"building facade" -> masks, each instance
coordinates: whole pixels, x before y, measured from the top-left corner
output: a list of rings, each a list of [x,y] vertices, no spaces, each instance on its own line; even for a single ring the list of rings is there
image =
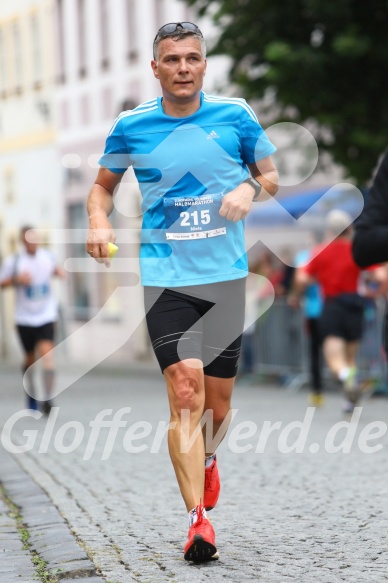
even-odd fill
[[[47,245],[56,245],[54,230],[62,226],[64,208],[58,169],[59,163],[57,144],[57,118],[55,106],[56,79],[55,74],[53,19],[54,7],[51,1],[16,0],[9,2],[2,0],[0,4],[0,249],[1,261],[6,255],[14,253],[18,248],[20,226],[28,224],[42,228]],[[13,329],[13,294],[11,290],[2,292],[0,300],[1,351],[2,357],[9,357],[19,349]]]
[[[85,200],[98,171],[97,161],[103,150],[108,130],[119,113],[160,94],[160,87],[151,70],[152,44],[157,29],[166,22],[196,20],[184,2],[173,0],[17,0],[11,5],[5,0],[0,0],[0,150],[3,154],[0,169],[0,196],[5,203],[0,214],[0,235],[3,254],[15,250],[18,227],[27,222],[47,230],[47,243],[53,246],[69,272],[66,283],[61,285],[62,326],[59,339],[65,339],[62,352],[69,360],[105,359],[107,345],[130,329],[134,314],[138,313],[142,304],[142,290],[131,270],[136,272],[138,241],[126,246],[125,255],[130,256],[128,269],[101,269],[85,255],[84,245],[87,223]],[[113,226],[119,231],[138,228],[141,220],[138,188],[133,174],[129,169],[115,198],[115,209],[111,216]],[[111,360],[122,361],[151,357],[145,326],[143,321],[125,342],[111,354]],[[226,82],[226,59],[209,59],[205,90],[211,92]],[[3,320],[3,344],[9,344],[13,337],[10,319]],[[206,37],[214,32],[209,22],[199,21]],[[14,353],[8,345],[2,352]],[[7,302],[11,301],[12,292],[7,293]]]

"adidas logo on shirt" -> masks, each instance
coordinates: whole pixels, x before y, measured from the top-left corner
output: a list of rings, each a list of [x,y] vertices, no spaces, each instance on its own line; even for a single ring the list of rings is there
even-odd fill
[[[221,137],[213,130],[208,134],[207,139],[213,139]]]

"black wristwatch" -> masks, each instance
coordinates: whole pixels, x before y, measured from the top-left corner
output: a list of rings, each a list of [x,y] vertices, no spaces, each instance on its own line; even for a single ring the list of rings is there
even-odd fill
[[[252,199],[254,202],[258,200],[262,189],[262,185],[256,180],[251,176],[244,180],[243,183],[247,183],[251,185],[254,189],[254,195]]]

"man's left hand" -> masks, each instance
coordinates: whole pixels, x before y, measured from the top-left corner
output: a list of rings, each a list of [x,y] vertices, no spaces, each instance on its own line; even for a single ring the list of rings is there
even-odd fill
[[[254,194],[254,190],[252,186],[246,183],[242,183],[236,188],[224,196],[219,213],[220,215],[228,220],[235,222],[245,218],[251,207]]]

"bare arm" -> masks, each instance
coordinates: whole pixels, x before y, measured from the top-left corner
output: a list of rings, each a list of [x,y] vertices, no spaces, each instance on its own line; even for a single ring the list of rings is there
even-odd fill
[[[4,279],[0,282],[0,288],[4,288],[12,286],[30,286],[32,279],[30,274],[26,272],[22,272],[11,276]],[[56,266],[53,272],[53,276],[57,276],[62,278],[66,276],[66,272],[60,267]]]
[[[0,286],[1,288],[5,288],[11,286],[28,286],[31,282],[31,276],[26,273],[22,273],[5,279],[1,281]]]
[[[227,194],[224,198],[220,211],[220,215],[235,222],[245,218],[251,208],[253,196],[255,192],[253,187],[249,184],[243,182],[236,188]],[[274,196],[278,189],[278,175],[274,164],[270,156],[268,156],[254,164],[249,164],[249,169],[252,176],[262,185],[262,189],[259,200],[265,200],[270,196]]]
[[[293,285],[293,293],[298,295],[302,295],[308,285],[316,282],[315,278],[313,277],[302,268],[297,268],[295,272],[294,280]]]
[[[366,289],[365,296],[371,298],[376,298],[382,295],[387,294],[388,288],[388,268],[387,264],[385,264],[370,270],[364,272],[367,285],[366,284]]]
[[[260,196],[260,200],[264,200],[275,195],[278,190],[278,174],[275,166],[270,156],[269,156],[255,163],[248,166],[251,174],[262,186],[262,190]]]
[[[57,277],[64,278],[66,277],[66,271],[62,268],[58,266],[54,269],[53,275]]]
[[[20,286],[27,286],[31,284],[31,274],[27,272],[22,272],[16,273],[16,268],[15,270],[17,260],[16,257],[6,259],[6,261],[2,270],[0,284],[0,288],[5,288],[13,286],[15,287]]]
[[[107,242],[115,242],[115,235],[111,224],[108,218],[113,209],[113,195],[123,175],[115,173],[106,168],[101,167],[99,171],[95,182],[90,191],[87,202],[87,209],[89,217],[89,229],[86,244],[86,251],[95,259],[99,262],[104,262],[106,266],[110,265]]]

